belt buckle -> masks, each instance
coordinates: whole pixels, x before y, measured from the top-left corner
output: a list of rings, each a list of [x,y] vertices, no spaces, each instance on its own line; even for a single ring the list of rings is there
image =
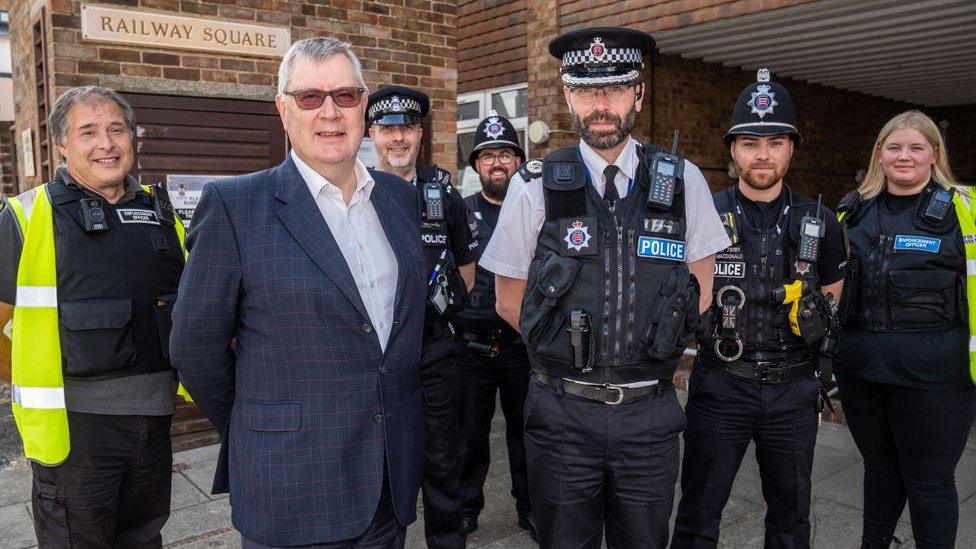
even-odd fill
[[[610,400],[609,396],[605,398],[604,403],[608,405],[618,405],[622,403],[624,399],[624,388],[617,386],[608,384],[603,386],[605,390],[608,392],[612,390],[617,391],[618,395],[614,400]]]
[[[770,376],[770,370],[767,368],[773,364],[773,363],[769,361],[756,361],[754,366],[758,373],[758,381],[762,384],[768,383],[772,383],[772,380]]]

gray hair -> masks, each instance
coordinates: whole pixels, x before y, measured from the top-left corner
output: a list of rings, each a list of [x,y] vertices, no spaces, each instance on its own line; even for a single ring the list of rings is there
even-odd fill
[[[358,58],[352,50],[350,44],[333,37],[313,37],[297,41],[292,44],[285,55],[280,65],[278,73],[278,86],[277,91],[278,95],[282,95],[286,92],[292,66],[299,58],[307,58],[313,61],[323,61],[337,54],[344,55],[350,62],[359,84],[364,88],[366,87],[362,72],[362,67]]]
[[[113,90],[105,87],[93,85],[72,88],[65,92],[55,101],[48,120],[48,126],[55,144],[65,146],[68,128],[68,114],[72,106],[82,101],[90,104],[102,101],[110,101],[116,104],[122,111],[125,123],[133,138],[135,137],[136,127],[134,111],[129,103],[119,94]]]

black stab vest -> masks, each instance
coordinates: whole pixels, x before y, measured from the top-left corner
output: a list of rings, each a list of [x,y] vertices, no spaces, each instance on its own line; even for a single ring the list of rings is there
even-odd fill
[[[799,279],[807,280],[812,290],[820,291],[817,265],[800,261],[796,258],[797,242],[800,232],[800,220],[807,214],[816,216],[816,201],[784,187],[783,204],[788,210],[777,218],[777,226],[767,230],[759,229],[747,221],[736,201],[737,187],[733,186],[713,194],[716,210],[723,219],[729,214],[733,216],[738,242],[716,254],[716,262],[711,311],[713,323],[721,322],[721,313],[715,298],[721,289],[728,285],[740,288],[746,297],[745,305],[739,313],[738,327],[743,345],[742,360],[784,362],[799,362],[809,357],[810,351],[802,339],[791,332],[788,317],[790,307],[772,302],[772,290]],[[706,330],[699,349],[705,359],[714,364],[723,363],[714,353],[714,324]],[[823,211],[821,218],[830,213]]]
[[[851,250],[849,281],[844,290],[844,326],[875,332],[912,332],[944,330],[967,323],[965,252],[961,231],[954,207],[950,206],[944,220],[937,222],[925,218],[924,212],[938,185],[930,182],[916,200],[915,204],[898,214],[886,212],[881,195],[861,203],[846,219]]]
[[[493,273],[478,265],[476,269],[476,275],[474,287],[469,296],[469,302],[466,308],[459,313],[453,321],[463,330],[481,334],[486,334],[499,330],[512,330],[510,326],[497,315],[496,308],[495,278]],[[472,197],[468,197],[465,202],[474,215],[477,226],[477,238],[481,250],[486,249],[495,227],[488,223],[487,217],[479,207],[484,206],[484,199],[478,194]]]
[[[544,185],[546,216],[529,270],[519,326],[534,369],[546,374],[597,383],[625,383],[670,378],[697,317],[697,287],[684,259],[685,217],[683,185],[679,181],[672,207],[666,211],[651,210],[646,204],[649,175],[643,149],[637,149],[640,160],[634,185],[612,214],[589,180],[577,147],[554,150],[544,159],[541,177],[526,183]],[[590,332],[585,346],[594,370],[585,374],[573,363],[574,352],[569,331],[572,309],[580,307],[590,315]]]
[[[79,199],[94,196],[80,189],[67,187],[59,174],[49,187],[54,216],[60,332],[64,374],[69,377],[112,378],[170,370],[168,343],[171,322],[170,318],[184,262],[179,242],[172,225],[139,222],[148,218],[155,219],[155,209],[151,197],[140,189],[135,198],[122,203],[110,204],[105,201],[103,207],[109,230],[89,233],[84,230]],[[172,212],[163,210],[163,215],[172,220]]]

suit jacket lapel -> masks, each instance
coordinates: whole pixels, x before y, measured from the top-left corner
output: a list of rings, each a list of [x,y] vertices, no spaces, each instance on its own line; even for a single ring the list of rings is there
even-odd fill
[[[397,259],[398,265],[397,285],[394,306],[394,328],[402,324],[400,316],[402,311],[400,305],[405,284],[405,273],[412,263],[424,260],[411,253],[403,235],[411,234],[410,228],[406,224],[407,220],[420,215],[418,213],[406,212],[391,199],[391,190],[386,187],[386,183],[377,181],[371,194],[371,202],[376,210],[386,236]],[[390,338],[392,340],[394,334],[392,330]]]
[[[292,236],[316,264],[335,284],[346,296],[364,318],[369,318],[355,281],[338,245],[323,216],[289,154],[286,160],[277,169],[274,192],[277,199],[282,203],[278,210],[278,217]]]

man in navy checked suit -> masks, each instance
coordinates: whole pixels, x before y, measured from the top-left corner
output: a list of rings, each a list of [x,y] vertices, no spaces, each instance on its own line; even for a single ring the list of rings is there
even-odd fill
[[[424,305],[424,266],[419,233],[419,193],[391,174],[367,170],[355,157],[364,132],[365,88],[358,60],[346,44],[332,38],[311,38],[294,43],[281,63],[276,103],[293,149],[284,163],[270,170],[213,182],[205,187],[188,239],[190,254],[175,310],[170,353],[184,385],[221,435],[222,445],[213,487],[214,493],[229,491],[234,526],[242,533],[244,547],[294,546],[376,548],[403,547],[406,527],[414,518],[423,460],[423,426],[419,372]]]

